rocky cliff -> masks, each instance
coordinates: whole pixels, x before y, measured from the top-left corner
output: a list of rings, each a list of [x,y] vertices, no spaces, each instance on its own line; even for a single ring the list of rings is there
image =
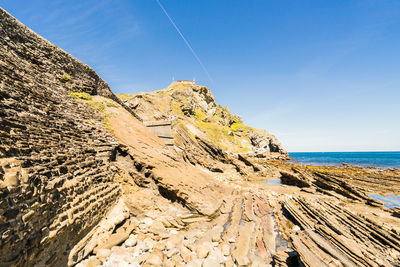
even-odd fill
[[[243,125],[239,117],[216,104],[210,90],[202,86],[173,84],[165,90],[117,98],[103,80],[89,67],[34,33],[0,8],[0,266],[222,266],[398,266],[400,262],[400,220],[399,209],[390,208],[371,197],[371,193],[400,195],[400,169],[387,170],[349,166],[317,167],[283,161],[287,153],[271,134]],[[144,125],[154,121],[170,120],[172,129],[156,135]],[[172,135],[174,146],[168,146],[158,137],[165,133]],[[270,178],[276,178],[282,185],[267,184]]]
[[[185,129],[192,142],[196,142],[196,138],[200,138],[209,142],[221,149],[222,151],[230,153],[250,153],[262,155],[265,157],[273,157],[286,156],[287,152],[278,141],[275,136],[264,130],[257,129],[244,125],[240,116],[232,114],[227,107],[223,107],[217,104],[214,97],[209,88],[189,83],[180,83],[174,82],[164,90],[150,92],[131,95],[122,94],[118,95],[125,104],[135,111],[136,114],[145,121],[154,121],[171,120],[174,133],[175,141],[175,145],[185,145],[183,140],[179,138],[179,130]]]
[[[0,133],[1,219],[0,262],[6,265],[14,264],[23,265],[27,263],[43,265],[66,260],[66,252],[94,226],[117,199],[121,189],[113,180],[114,175],[106,161],[117,144],[109,132],[104,129],[101,121],[94,111],[75,101],[69,94],[72,90],[107,96],[114,96],[107,84],[89,67],[34,33],[0,8]],[[86,122],[89,117],[93,119],[93,123]]]
[[[0,237],[0,263],[7,266],[48,265],[75,263],[90,252],[85,245],[75,246],[87,235],[99,234],[91,231],[120,199],[123,188],[118,180],[127,175],[134,178],[146,188],[151,188],[154,195],[180,202],[195,213],[211,214],[220,206],[221,200],[201,197],[200,191],[208,190],[204,184],[214,186],[207,175],[178,159],[174,159],[172,154],[164,150],[164,145],[136,119],[132,116],[133,112],[117,99],[106,83],[89,67],[59,48],[37,35],[0,8],[0,196]],[[111,128],[115,120],[105,112],[105,107],[122,111],[133,126],[130,136],[139,136],[134,141],[137,147],[132,146],[132,137],[126,140],[117,138],[119,131]],[[192,173],[193,177],[197,177],[195,187],[192,180],[173,169],[187,169],[186,173]],[[117,162],[131,165],[122,172]],[[214,190],[223,190],[221,186],[215,185]],[[107,230],[112,232],[114,228],[109,225]],[[122,221],[113,221],[114,226]]]

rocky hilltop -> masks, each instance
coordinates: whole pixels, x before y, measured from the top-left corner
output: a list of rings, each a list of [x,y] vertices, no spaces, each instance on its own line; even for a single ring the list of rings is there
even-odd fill
[[[184,134],[179,132],[182,131],[191,138],[190,142],[196,142],[196,138],[210,142],[225,152],[238,153],[254,153],[270,157],[286,156],[287,152],[273,135],[264,130],[257,129],[244,125],[240,116],[231,114],[228,108],[216,104],[214,96],[208,87],[187,83],[183,82],[174,82],[164,90],[150,92],[131,95],[121,94],[119,96],[124,103],[133,110],[144,121],[154,121],[171,120],[174,134],[175,145],[181,145],[185,146],[189,141],[178,137]]]
[[[0,8],[0,266],[310,266],[398,266],[400,262],[400,212],[371,197],[371,193],[400,195],[400,170],[344,166],[326,167],[304,166],[284,160],[288,154],[271,134],[244,125],[239,117],[231,114],[228,109],[218,106],[208,88],[191,84],[176,83],[161,91],[116,97],[107,84],[91,68],[36,34]],[[278,180],[280,186],[268,182]]]
[[[244,125],[240,116],[232,114],[227,107],[223,107],[217,104],[214,97],[209,88],[195,84],[189,81],[185,82],[174,82],[163,90],[133,94],[122,94],[118,95],[121,101],[132,110],[143,123],[151,126],[150,129],[156,128],[155,133],[174,148],[178,154],[182,155],[185,161],[215,173],[230,173],[230,180],[241,180],[245,177],[254,176],[255,172],[259,176],[264,176],[275,171],[264,164],[256,165],[249,162],[246,158],[258,158],[262,161],[269,159],[283,159],[288,158],[288,154],[276,137],[265,130],[261,130]],[[166,135],[170,135],[170,139],[166,139]]]

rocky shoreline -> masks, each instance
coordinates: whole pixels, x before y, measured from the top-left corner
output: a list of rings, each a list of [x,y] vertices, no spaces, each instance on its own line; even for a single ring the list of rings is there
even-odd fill
[[[368,197],[367,192],[392,193],[400,193],[393,190],[393,186],[399,186],[399,170],[389,170],[375,169],[352,166],[305,166],[274,160],[268,164],[278,167],[282,175],[282,185],[264,185],[257,180],[237,182],[233,193],[229,198],[225,197],[216,219],[187,213],[176,217],[165,217],[166,213],[152,218],[146,217],[140,220],[134,219],[135,228],[127,239],[117,246],[107,248],[83,261],[79,266],[96,266],[101,263],[105,266],[123,266],[128,263],[138,266],[264,266],[271,264],[279,266],[395,266],[399,263],[400,249],[400,221],[394,209],[385,208],[382,203]],[[387,187],[388,181],[392,182],[392,189]],[[382,178],[379,184],[374,179]]]
[[[288,162],[288,154],[273,134],[245,125],[239,116],[232,114],[228,108],[217,105],[209,88],[200,85],[174,83],[162,90],[134,95],[115,95],[106,83],[91,68],[36,34],[0,8],[0,266],[272,266],[400,266],[400,213],[398,208],[389,208],[370,194],[400,194],[400,170],[385,170],[352,166],[327,167],[321,166],[305,166]],[[169,120],[166,136],[162,136],[164,129],[153,133],[143,122]],[[279,179],[280,185],[264,184],[270,179]],[[168,137],[170,143],[166,144],[162,137]]]

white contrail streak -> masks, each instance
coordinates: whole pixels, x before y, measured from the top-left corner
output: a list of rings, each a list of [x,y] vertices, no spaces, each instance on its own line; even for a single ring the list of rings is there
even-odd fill
[[[171,23],[174,27],[185,43],[190,50],[193,55],[200,65],[204,71],[207,75],[210,81],[213,82],[213,80],[207,69],[198,56],[190,44],[184,36],[183,34],[177,26],[174,21],[167,12],[159,0],[155,0],[168,18]]]

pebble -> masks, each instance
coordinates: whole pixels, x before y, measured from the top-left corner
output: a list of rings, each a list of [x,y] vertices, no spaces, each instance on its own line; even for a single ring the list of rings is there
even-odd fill
[[[147,264],[154,265],[162,265],[163,261],[163,256],[164,254],[159,250],[155,249],[148,257],[146,261]]]
[[[175,242],[171,241],[173,240],[168,240],[166,243],[166,249],[169,250],[170,250],[176,247]]]
[[[178,249],[174,247],[175,248],[173,248],[169,250],[167,250],[166,255],[169,259],[170,258],[174,255],[178,253]]]
[[[189,262],[193,259],[193,255],[190,250],[185,247],[186,246],[181,246],[180,250],[180,254],[185,263]]]
[[[140,225],[139,223],[139,228],[142,230],[148,229],[146,228],[148,227],[145,223],[141,223]]]
[[[300,231],[301,230],[299,226],[297,225],[295,225],[292,230],[295,231]]]
[[[166,246],[165,243],[163,243],[157,242],[159,243],[154,244],[154,249],[158,249],[162,251],[165,250]]]
[[[155,241],[150,238],[146,238],[143,242],[144,246],[147,250],[149,250],[153,249]]]
[[[141,221],[149,227],[153,224],[153,220],[151,218],[147,217]]]
[[[175,262],[176,266],[179,264],[182,264],[183,262],[183,261],[182,257],[177,254],[176,254],[172,256],[171,259],[172,260]]]
[[[223,243],[221,246],[221,250],[224,256],[226,256],[230,255],[230,247],[227,243]]]
[[[134,235],[130,235],[130,237],[125,241],[125,245],[128,247],[133,247],[137,245],[137,241]]]
[[[110,256],[111,254],[111,250],[109,249],[99,249],[97,252],[97,257],[102,258],[106,258]]]
[[[178,231],[174,229],[172,229],[168,232],[172,235],[174,235],[178,234]]]
[[[196,253],[199,258],[205,258],[209,255],[212,245],[211,243],[207,242],[203,242],[197,246]]]

